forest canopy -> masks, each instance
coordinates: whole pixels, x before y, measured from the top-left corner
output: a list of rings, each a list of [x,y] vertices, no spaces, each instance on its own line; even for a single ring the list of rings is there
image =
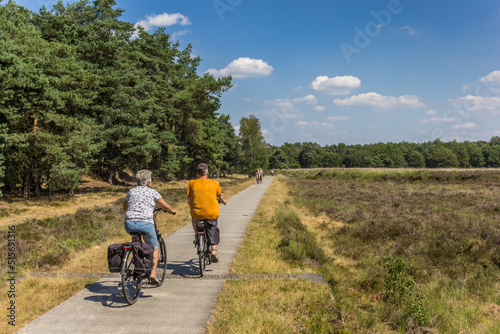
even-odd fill
[[[228,116],[218,114],[221,94],[231,88],[231,76],[216,78],[207,74],[201,76],[196,73],[201,58],[193,56],[191,44],[181,50],[161,28],[151,34],[141,29],[137,33],[133,24],[119,20],[123,11],[115,8],[115,0],[83,0],[64,6],[61,0],[51,9],[42,8],[39,13],[34,13],[10,1],[0,7],[0,175],[7,190],[22,184],[25,191],[30,189],[39,194],[41,183],[52,189],[72,189],[78,186],[84,173],[92,169],[111,182],[117,173],[126,169],[150,168],[159,176],[167,179],[192,174],[197,163],[204,161],[217,173],[229,171],[235,162],[232,151],[239,141]]]

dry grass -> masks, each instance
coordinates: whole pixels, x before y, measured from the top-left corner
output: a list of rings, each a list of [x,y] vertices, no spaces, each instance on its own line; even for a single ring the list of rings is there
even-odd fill
[[[234,280],[226,282],[215,307],[212,319],[205,332],[210,334],[225,333],[333,333],[337,328],[335,314],[328,306],[333,304],[328,286],[300,280]]]

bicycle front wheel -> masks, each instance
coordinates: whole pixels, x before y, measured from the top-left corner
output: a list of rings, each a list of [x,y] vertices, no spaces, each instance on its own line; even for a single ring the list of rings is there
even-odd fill
[[[165,279],[167,270],[167,253],[165,240],[163,238],[159,238],[158,242],[159,250],[159,257],[158,264],[156,270],[156,276],[160,283],[159,282],[158,287],[162,285]]]
[[[142,278],[138,274],[134,273],[133,254],[132,250],[126,250],[122,261],[121,278],[122,288],[122,292],[126,301],[131,305],[135,303],[139,296],[141,288],[141,283]]]

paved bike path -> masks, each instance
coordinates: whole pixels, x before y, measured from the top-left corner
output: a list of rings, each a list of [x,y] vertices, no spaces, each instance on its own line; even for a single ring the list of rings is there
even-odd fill
[[[212,309],[224,283],[224,279],[218,279],[216,275],[226,275],[246,231],[247,226],[256,210],[258,204],[270,184],[272,177],[265,177],[262,184],[255,184],[230,198],[226,206],[220,206],[219,226],[221,231],[221,242],[218,248],[219,262],[206,267],[207,278],[199,278],[198,258],[192,241],[194,234],[190,223],[180,229],[166,238],[167,250],[167,274],[180,276],[177,278],[168,278],[160,288],[142,288],[140,299],[131,307],[125,302],[118,284],[119,278],[104,278],[86,288],[21,329],[16,333],[100,333],[204,333],[205,327],[211,316]]]

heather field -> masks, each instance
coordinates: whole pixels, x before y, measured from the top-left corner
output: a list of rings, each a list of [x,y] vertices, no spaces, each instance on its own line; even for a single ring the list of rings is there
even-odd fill
[[[288,170],[281,173],[288,190],[282,211],[308,212],[308,216],[302,219],[303,225],[313,237],[314,249],[300,253],[281,252],[292,263],[299,261],[312,262],[327,280],[344,321],[344,330],[363,333],[384,332],[419,333],[500,333],[500,170],[439,170],[343,169]],[[281,246],[296,243],[293,236],[283,239]]]

